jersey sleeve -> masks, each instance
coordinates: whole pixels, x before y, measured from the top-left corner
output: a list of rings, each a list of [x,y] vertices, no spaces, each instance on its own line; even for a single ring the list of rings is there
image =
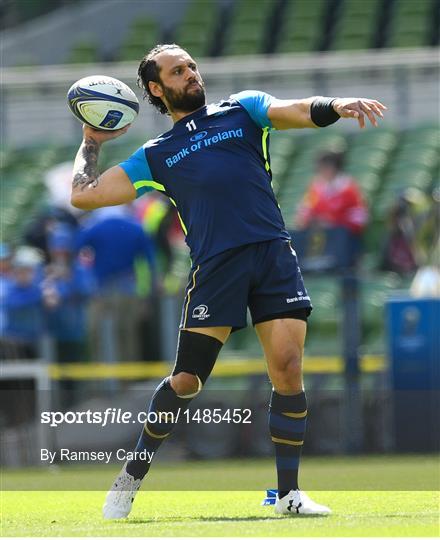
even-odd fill
[[[273,129],[272,124],[267,114],[268,109],[272,103],[276,98],[269,94],[261,91],[253,90],[247,90],[231,95],[231,98],[239,102],[246,110],[254,122],[260,127]]]
[[[151,171],[147,159],[144,146],[139,148],[125,161],[118,164],[125,172],[129,178],[136,190],[136,197],[139,197],[145,193],[154,190],[158,184],[153,180]]]

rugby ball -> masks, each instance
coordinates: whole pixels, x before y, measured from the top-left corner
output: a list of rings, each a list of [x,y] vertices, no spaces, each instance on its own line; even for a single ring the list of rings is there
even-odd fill
[[[115,130],[120,129],[133,122],[139,111],[139,103],[135,94],[126,84],[112,77],[97,75],[83,78],[74,83],[69,90],[67,96],[69,108],[78,120],[96,129],[103,130]]]

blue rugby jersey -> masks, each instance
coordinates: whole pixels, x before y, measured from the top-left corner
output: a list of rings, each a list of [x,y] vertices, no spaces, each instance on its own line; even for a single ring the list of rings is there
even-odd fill
[[[171,130],[147,142],[128,159],[120,164],[132,182],[139,196],[155,188],[167,195],[177,208],[193,263],[198,264],[225,250],[243,245],[279,238],[290,239],[272,189],[268,147],[271,124],[266,112],[274,98],[267,93],[256,91],[245,91],[231,96],[228,100],[205,106],[176,122]]]

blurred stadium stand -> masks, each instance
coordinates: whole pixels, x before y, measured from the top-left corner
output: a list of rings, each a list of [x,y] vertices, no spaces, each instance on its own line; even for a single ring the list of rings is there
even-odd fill
[[[433,36],[433,21],[438,20],[439,3],[431,0],[418,0],[417,2],[407,1],[394,2],[392,5],[392,15],[390,21],[387,46],[396,47],[421,47],[427,45],[431,45],[436,36]]]
[[[145,51],[152,48],[161,41],[161,33],[160,28],[155,20],[147,16],[141,16],[132,24],[129,31],[126,35],[120,49],[116,55],[116,59],[122,61],[130,61],[134,58],[141,58],[145,53]]]
[[[367,2],[353,1],[349,1],[345,0],[340,4],[333,30],[333,38],[328,46],[333,50],[357,50],[368,49],[374,47],[375,41],[375,37],[379,27],[378,23],[380,11],[383,7],[383,3],[379,0],[371,0]]]
[[[73,1],[71,0],[37,0],[17,2],[16,0],[2,0],[0,4],[0,20],[2,28],[12,28],[31,20],[44,15],[58,9],[63,6],[67,5]],[[77,0],[77,5],[85,0]]]
[[[239,0],[230,11],[229,22],[224,41],[223,55],[232,55],[255,54],[264,53],[267,49],[265,41],[267,29],[271,28],[271,17],[275,4],[270,0],[261,0],[258,4],[258,9],[252,0]]]
[[[0,17],[5,32],[3,41],[5,65],[25,65],[87,62],[127,61],[138,59],[156,43],[173,40],[183,45],[196,57],[298,52],[353,50],[365,50],[373,48],[399,48],[437,46],[439,42],[440,0],[330,0],[259,0],[257,4],[251,0],[168,0],[166,4],[153,0],[138,2],[129,1],[118,3],[106,0],[94,4],[64,0],[35,0],[31,2],[16,2],[4,0],[1,5]],[[53,39],[59,39],[59,47],[53,47]],[[96,26],[95,20],[102,20],[103,24]]]
[[[302,0],[295,2],[284,2],[282,11],[280,17],[280,29],[278,33],[278,43],[277,52],[283,53],[292,52],[300,52],[315,51],[321,49],[322,38],[325,34],[326,14],[326,9],[327,3],[323,0],[316,0],[316,2],[309,2]]]
[[[196,0],[190,2],[181,21],[174,30],[173,41],[192,51],[195,57],[202,57],[211,56],[216,53],[216,39],[218,32],[218,23],[222,16],[222,11],[218,3],[208,3],[202,0]]]

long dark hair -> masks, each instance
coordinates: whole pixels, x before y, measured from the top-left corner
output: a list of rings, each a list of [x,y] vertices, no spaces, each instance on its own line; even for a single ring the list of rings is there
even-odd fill
[[[166,50],[175,49],[181,49],[180,45],[174,44],[158,44],[145,55],[142,59],[138,69],[137,83],[139,87],[143,89],[144,93],[144,98],[162,114],[169,114],[168,109],[160,98],[153,95],[149,88],[149,82],[152,81],[157,83],[161,83],[160,74],[160,70],[155,58],[158,54]]]

